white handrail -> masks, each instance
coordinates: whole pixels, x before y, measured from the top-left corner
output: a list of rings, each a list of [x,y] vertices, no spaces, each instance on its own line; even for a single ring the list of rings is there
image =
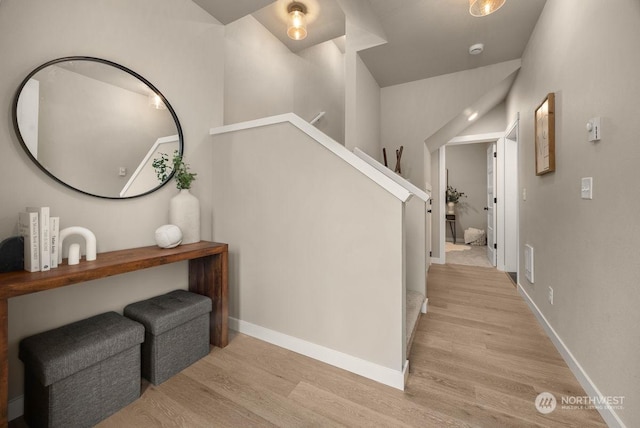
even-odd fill
[[[140,163],[123,188],[120,193],[120,197],[124,197],[129,189],[140,174],[151,158],[156,152],[159,146],[162,144],[178,142],[179,138],[177,134],[172,136],[162,137],[158,138],[147,153]]]
[[[387,176],[359,157],[345,147],[322,132],[294,113],[287,113],[279,115],[213,128],[209,131],[211,135],[216,135],[243,130],[288,122],[303,132],[349,164],[403,202],[408,201],[414,194]]]
[[[323,111],[321,112],[309,122],[311,125],[315,125],[315,123],[319,121],[325,114],[326,112]]]
[[[373,167],[387,176],[416,196],[427,203],[430,197],[427,193],[410,182],[398,174],[392,171],[381,163],[368,155],[363,151],[356,147],[354,150],[354,154],[365,161]]]

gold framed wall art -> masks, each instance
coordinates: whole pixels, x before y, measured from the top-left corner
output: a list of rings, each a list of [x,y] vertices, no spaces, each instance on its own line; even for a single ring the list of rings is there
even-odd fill
[[[555,98],[554,93],[549,93],[545,99],[535,111],[535,161],[536,175],[540,176],[547,173],[555,171]]]

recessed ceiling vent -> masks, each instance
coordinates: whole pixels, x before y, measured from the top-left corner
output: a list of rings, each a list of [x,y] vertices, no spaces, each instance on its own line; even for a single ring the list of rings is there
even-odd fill
[[[483,52],[484,46],[482,43],[478,43],[471,46],[470,45],[469,52],[472,55],[477,55]]]

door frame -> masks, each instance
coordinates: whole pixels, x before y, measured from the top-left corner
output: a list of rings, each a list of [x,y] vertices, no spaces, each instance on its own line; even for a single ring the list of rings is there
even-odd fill
[[[502,270],[509,272],[519,272],[519,162],[519,113],[516,118],[510,125],[505,132],[502,150],[502,158],[500,158],[500,153],[498,153],[498,161],[502,163],[500,169],[502,176],[501,189],[499,189],[503,195],[504,202],[501,206],[501,216],[503,220],[499,234],[502,238],[502,246],[504,250],[501,261]],[[512,180],[507,181],[504,177],[512,177]]]
[[[438,167],[439,181],[438,193],[440,198],[438,219],[439,225],[439,258],[432,261],[446,263],[445,242],[445,231],[446,171],[446,146],[479,143],[497,143],[502,138],[503,143],[498,146],[498,182],[502,178],[502,183],[498,183],[498,201],[496,209],[498,227],[497,240],[498,246],[497,269],[502,271],[515,268],[515,272],[519,273],[519,171],[518,153],[519,139],[519,112],[504,132],[468,135],[455,137],[438,149],[439,163]],[[516,176],[509,186],[505,186],[504,176],[507,171]],[[510,216],[514,221],[509,223],[505,222],[505,216]],[[515,166],[515,170],[505,171],[505,165],[512,167]],[[505,264],[505,257],[507,253],[512,254]],[[509,226],[509,231],[505,231],[505,225]],[[515,255],[515,266],[513,266],[513,255]],[[505,241],[505,235],[510,237]],[[509,188],[505,194],[505,187]]]
[[[499,181],[500,183],[500,174],[498,170],[498,165],[497,152],[499,142],[503,140],[503,136],[496,142],[488,143],[486,161],[487,169],[486,176],[487,178],[486,183],[487,194],[486,192],[487,228],[486,234],[487,240],[487,256],[492,266],[498,268],[498,252],[497,248],[499,239],[498,229],[499,225],[498,218],[498,205],[496,201],[499,196],[500,190]],[[489,165],[491,162],[491,184],[489,180]],[[491,224],[489,224],[489,215],[491,215]],[[489,186],[491,186],[491,193],[489,193]],[[495,245],[492,249],[491,245]]]

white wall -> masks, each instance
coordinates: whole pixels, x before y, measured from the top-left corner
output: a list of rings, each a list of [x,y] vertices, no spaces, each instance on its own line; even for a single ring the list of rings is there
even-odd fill
[[[335,140],[344,144],[344,57],[336,45],[331,41],[304,50],[297,55],[292,52],[256,20],[251,16],[247,16],[225,26],[225,93],[224,122],[230,124],[285,113],[293,112],[310,122],[320,111],[326,111],[325,116],[317,123],[317,127]]]
[[[510,123],[507,122],[506,111],[506,103],[502,102],[484,115],[475,121],[469,126],[462,131],[459,135],[461,136],[466,135],[474,135],[487,133],[504,132]]]
[[[326,113],[314,126],[344,145],[345,139],[345,71],[344,56],[340,50],[333,41],[329,41],[303,50],[298,53],[300,65],[295,79],[294,107],[291,111],[308,121],[313,120],[321,111]]]
[[[466,194],[455,207],[456,216],[456,236],[459,243],[464,243],[464,231],[471,227],[487,231],[487,215],[484,209],[487,204],[487,161],[486,157],[487,143],[476,143],[472,144],[446,146],[446,167],[448,171],[449,185]],[[450,231],[447,226],[446,235],[448,241],[451,237]]]
[[[214,136],[213,196],[216,203],[213,216],[215,240],[230,242],[230,317],[324,347],[401,373],[403,365],[404,329],[403,203],[367,177],[289,123],[284,123]]]
[[[358,54],[355,54],[355,105],[353,123],[347,124],[352,130],[346,143],[347,148],[351,149],[358,147],[370,156],[377,160],[382,161],[382,149],[380,143],[380,88],[368,69]],[[396,163],[391,163],[392,170]]]
[[[426,226],[427,204],[421,199],[415,196],[405,203],[405,237],[406,249],[405,253],[406,261],[406,286],[408,290],[412,290],[420,293],[426,298],[426,274],[427,266],[426,264],[428,255],[426,239],[432,239],[427,234]]]
[[[61,226],[81,225],[90,228],[97,236],[98,252],[150,245],[155,245],[153,231],[168,220],[168,201],[177,191],[171,184],[146,197],[123,201],[104,200],[87,196],[68,189],[53,181],[36,167],[23,151],[12,128],[9,113],[15,91],[25,76],[37,66],[51,59],[73,55],[97,56],[120,63],[144,76],[166,96],[176,111],[184,129],[186,159],[199,175],[192,189],[201,201],[203,239],[211,239],[211,202],[209,194],[211,147],[208,131],[211,126],[222,123],[223,67],[223,27],[193,3],[168,0],[143,0],[132,2],[121,0],[60,0],[53,2],[45,0],[4,0],[0,6],[0,101],[5,118],[0,124],[0,144],[4,168],[0,169],[0,195],[3,202],[0,211],[0,236],[7,237],[17,234],[17,215],[25,206],[50,205],[52,213],[61,217]],[[17,342],[28,335],[109,310],[120,311],[128,303],[173,289],[187,287],[187,263],[181,263],[11,299],[9,303],[9,396],[13,398],[22,393],[22,366],[17,357]]]
[[[425,141],[493,88],[498,86],[520,66],[520,60],[506,62],[417,81],[381,88],[381,146],[393,149],[392,154],[400,145],[404,145],[404,155],[403,176],[416,185],[424,189],[424,182],[433,179],[425,175]],[[447,140],[440,143],[445,144]]]
[[[640,67],[637,43],[640,38],[640,3],[636,0],[620,0],[610,5],[595,1],[564,0],[548,1],[524,54],[522,68],[507,101],[508,118],[520,111],[520,195],[525,188],[528,198],[520,203],[520,245],[529,244],[535,248],[535,284],[528,283],[524,277],[519,278],[522,286],[598,389],[604,396],[625,396],[624,409],[616,411],[628,427],[640,426],[640,341],[637,334],[640,321],[638,282],[640,275],[636,237],[640,232],[637,214],[640,210],[638,194],[640,147],[638,143],[638,120],[640,93],[637,71]],[[556,171],[542,176],[534,174],[534,110],[549,92],[556,93]],[[585,123],[593,116],[602,116],[602,140],[597,143],[588,143]],[[580,199],[581,177],[593,177],[594,200]],[[554,288],[554,305],[547,301],[548,287]],[[522,258],[519,272],[525,271]]]

